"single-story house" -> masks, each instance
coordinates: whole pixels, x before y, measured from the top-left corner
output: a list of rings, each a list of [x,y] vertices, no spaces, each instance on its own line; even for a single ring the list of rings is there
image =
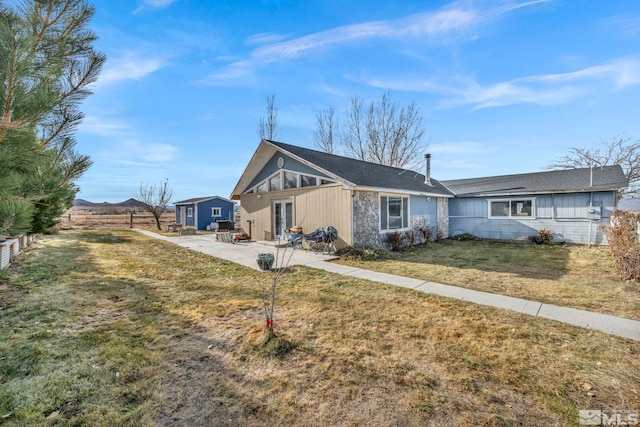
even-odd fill
[[[436,180],[430,177],[430,156],[425,158],[425,174],[400,168],[385,166],[269,140],[262,140],[234,189],[230,198],[240,201],[241,227],[255,240],[267,240],[280,238],[287,229],[294,225],[302,227],[304,233],[309,233],[320,227],[334,226],[338,231],[337,248],[352,245],[376,247],[383,246],[385,234],[394,231],[403,231],[417,227],[427,227],[442,236],[448,236],[448,199],[453,197],[453,193]]]
[[[527,239],[543,228],[551,230],[555,240],[573,243],[606,243],[599,225],[606,225],[622,191],[627,187],[628,182],[620,166],[554,171],[458,180],[440,181],[431,178],[430,155],[425,155],[424,173],[372,163],[269,140],[262,140],[233,190],[231,199],[240,201],[241,228],[255,240],[280,239],[288,228],[297,225],[306,233],[321,227],[334,226],[340,235],[336,247],[350,245],[376,247],[385,246],[385,235],[390,232],[426,228],[439,237],[468,233],[485,238],[518,240]]]
[[[451,236],[466,233],[485,238],[513,240],[526,240],[543,228],[550,230],[555,241],[583,244],[601,244],[607,242],[600,226],[609,224],[610,217],[617,204],[621,193],[628,185],[628,181],[621,167],[617,165],[601,167],[561,170],[522,174],[442,181],[445,186],[454,193],[455,197],[449,200],[449,227]]]
[[[234,223],[234,213],[235,203],[225,198],[217,196],[210,196],[185,200],[174,203],[175,207],[176,223],[185,226],[189,226],[194,227],[198,230],[204,230],[211,229],[214,223],[226,222],[225,224],[229,222]]]

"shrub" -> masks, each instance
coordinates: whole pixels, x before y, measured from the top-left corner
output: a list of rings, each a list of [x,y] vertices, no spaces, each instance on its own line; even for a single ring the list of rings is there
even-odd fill
[[[347,247],[340,249],[335,252],[336,255],[346,259],[365,261],[371,261],[380,260],[388,258],[388,251],[364,247],[348,246]]]
[[[419,230],[423,237],[425,243],[426,243],[433,240],[439,240],[437,235],[436,237],[435,229],[434,227],[430,227],[427,225],[423,225],[419,227]]]
[[[469,233],[464,233],[454,237],[455,240],[462,241],[468,241],[479,240],[479,238]]]
[[[417,241],[417,234],[415,230],[413,229],[408,229],[404,234],[404,238],[407,244],[407,245],[411,246],[411,247],[415,245]]]
[[[398,251],[402,248],[404,244],[405,236],[401,233],[397,231],[393,231],[395,232],[390,232],[385,234],[383,238],[383,242],[389,246],[390,246],[392,251]]]
[[[553,238],[551,230],[544,228],[543,228],[538,231],[539,234],[537,235],[530,236],[530,239],[533,243],[538,244],[543,244],[548,245],[552,244],[553,240]]]
[[[601,227],[607,237],[609,246],[622,278],[626,280],[640,281],[640,238],[639,234],[640,220],[640,212],[624,211],[615,211],[612,216],[608,227]]]

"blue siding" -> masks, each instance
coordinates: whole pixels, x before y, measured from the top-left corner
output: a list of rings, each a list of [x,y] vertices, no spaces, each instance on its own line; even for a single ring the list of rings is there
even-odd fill
[[[273,174],[280,169],[277,164],[278,157],[284,157],[284,165],[282,169],[295,172],[328,178],[327,176],[308,166],[282,153],[276,153],[267,163],[263,169],[259,172],[251,183],[247,187],[244,191],[248,190]]]
[[[197,230],[206,230],[206,227],[213,222],[218,221],[234,221],[234,203],[219,199],[210,200],[198,203],[198,223]],[[212,214],[212,207],[220,208],[221,212],[221,216],[215,218]]]
[[[437,199],[434,197],[414,196],[410,196],[410,204],[409,202],[410,210],[410,216],[429,216],[429,227],[437,228]]]
[[[601,225],[607,225],[615,204],[615,192],[596,192],[591,193],[552,194],[542,195],[521,195],[509,197],[469,198],[455,198],[449,200],[449,214],[450,234],[453,236],[464,233],[469,233],[482,238],[517,240],[526,240],[531,236],[537,234],[539,229],[546,228],[552,231],[555,241],[584,244],[591,243],[601,244],[607,242],[600,228]],[[535,219],[504,219],[488,218],[488,200],[501,198],[535,198]],[[602,219],[591,221],[588,218],[588,208],[591,202],[597,206],[602,206]]]
[[[206,230],[207,225],[217,221],[234,221],[234,203],[220,198],[214,198],[209,200],[205,200],[197,203],[184,204],[176,205],[176,223],[183,223],[180,211],[184,206],[186,219],[184,225],[195,227],[199,230]],[[213,216],[213,208],[220,208],[221,213],[220,216]],[[188,214],[189,209],[193,209],[191,218]]]

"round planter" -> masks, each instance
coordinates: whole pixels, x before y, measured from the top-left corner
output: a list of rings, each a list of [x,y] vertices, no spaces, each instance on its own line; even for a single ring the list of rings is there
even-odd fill
[[[273,265],[275,259],[274,255],[269,253],[264,253],[266,254],[259,254],[256,259],[257,263],[261,270],[265,271],[271,269]]]

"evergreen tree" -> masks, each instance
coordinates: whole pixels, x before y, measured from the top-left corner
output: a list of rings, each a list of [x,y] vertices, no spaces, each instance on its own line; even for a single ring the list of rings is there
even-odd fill
[[[51,227],[65,208],[70,207],[77,190],[74,183],[91,165],[89,158],[77,153],[74,148],[76,142],[73,135],[83,116],[77,106],[90,92],[87,86],[95,82],[106,57],[94,50],[92,44],[97,38],[87,27],[95,9],[83,0],[0,0],[0,167],[3,172],[0,181],[0,234],[15,234],[30,231],[42,232]]]

